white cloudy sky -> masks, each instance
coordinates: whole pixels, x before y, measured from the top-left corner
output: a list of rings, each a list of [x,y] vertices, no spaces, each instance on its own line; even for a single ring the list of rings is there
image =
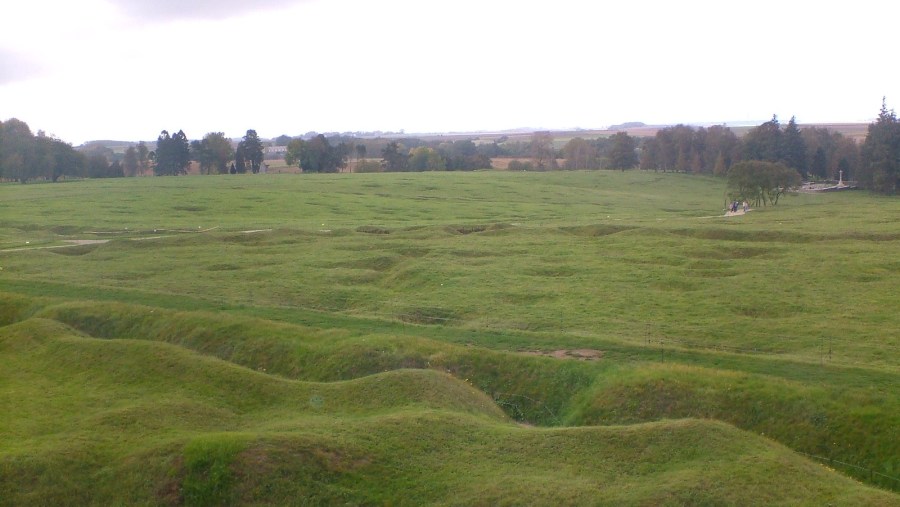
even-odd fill
[[[785,121],[794,114],[801,123],[871,120],[887,95],[889,107],[900,104],[900,72],[896,55],[900,3],[879,0],[823,1],[577,0],[532,1],[517,0],[0,0],[0,120],[15,117],[76,145],[91,139],[152,140],[163,130],[183,129],[192,140],[214,130],[237,138],[251,127],[264,137],[308,132],[377,130],[435,132],[532,127],[548,128],[597,127],[628,121],[659,123],[766,120],[774,113]]]

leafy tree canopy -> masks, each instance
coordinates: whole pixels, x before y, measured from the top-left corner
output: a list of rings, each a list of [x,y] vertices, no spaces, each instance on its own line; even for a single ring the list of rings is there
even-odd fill
[[[788,167],[781,163],[751,160],[737,163],[729,170],[727,178],[731,196],[736,200],[752,202],[755,206],[771,204],[776,205],[781,195],[790,189],[799,186],[801,182],[800,174],[794,169]]]
[[[190,146],[186,136],[181,129],[174,136],[170,136],[167,130],[163,130],[160,134],[157,140],[157,146],[155,154],[155,166],[154,171],[156,175],[177,175],[186,174],[191,161]]]

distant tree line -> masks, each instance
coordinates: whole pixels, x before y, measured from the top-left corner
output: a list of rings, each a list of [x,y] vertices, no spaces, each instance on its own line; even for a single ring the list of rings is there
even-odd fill
[[[288,143],[285,161],[290,165],[296,165],[305,172],[342,172],[347,166],[351,156],[356,155],[356,167],[358,172],[375,172],[379,171],[394,172],[421,171],[467,171],[479,169],[488,169],[492,167],[490,157],[479,151],[477,145],[471,140],[427,142],[417,139],[399,140],[387,140],[379,144],[377,153],[381,154],[381,162],[366,160],[366,155],[370,152],[369,145],[361,143],[353,144],[347,140],[340,140],[335,144],[321,133],[309,139],[294,139]]]
[[[680,125],[660,129],[652,138],[636,139],[624,131],[594,139],[572,138],[559,148],[551,132],[535,132],[529,141],[511,141],[506,135],[488,142],[474,138],[425,140],[411,137],[363,139],[341,134],[325,135],[311,132],[297,138],[281,135],[272,144],[285,147],[284,160],[306,172],[339,172],[348,168],[353,157],[356,172],[395,171],[467,171],[492,168],[492,158],[505,157],[516,159],[509,163],[510,170],[602,169],[670,171],[730,177],[742,192],[748,190],[747,171],[759,173],[761,178],[771,182],[780,169],[745,163],[734,175],[731,170],[743,162],[765,162],[794,170],[801,178],[857,180],[859,186],[881,193],[896,193],[900,176],[900,122],[884,100],[877,120],[868,127],[867,135],[862,145],[839,133],[818,127],[799,128],[794,117],[783,127],[776,116],[739,137],[728,126],[695,127]],[[194,161],[202,174],[258,173],[266,156],[265,147],[255,130],[248,130],[236,146],[221,132],[207,133],[201,140],[189,141],[182,129],[171,135],[163,129],[152,152],[143,141],[118,153],[99,143],[76,148],[40,131],[33,135],[26,123],[14,118],[0,123],[0,179],[24,182],[35,179],[55,181],[62,177],[107,177],[186,174]],[[777,194],[755,194],[763,202],[777,202]],[[783,183],[789,179],[774,178]]]
[[[800,129],[793,117],[786,126],[782,127],[774,115],[770,120],[752,129],[740,139],[726,126],[713,126],[708,128],[679,125],[659,130],[654,137],[644,141],[640,155],[640,167],[647,170],[684,172],[702,174],[726,175],[730,168],[738,162],[755,160],[781,163],[796,170],[803,178],[837,179],[840,171],[844,171],[845,179],[855,172],[859,158],[858,146],[853,140],[831,130],[815,127]]]
[[[17,119],[10,119],[5,122],[0,122],[0,179],[22,182],[41,179],[55,182],[64,177],[88,177],[97,178],[123,176],[123,171],[120,163],[111,164],[103,155],[86,150],[78,151],[69,144],[50,136],[41,131],[34,135],[26,123]]]

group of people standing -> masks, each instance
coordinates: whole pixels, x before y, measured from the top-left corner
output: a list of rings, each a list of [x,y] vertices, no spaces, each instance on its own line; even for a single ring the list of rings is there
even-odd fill
[[[749,209],[749,204],[746,200],[741,203],[737,201],[733,201],[731,204],[730,211],[733,213],[737,213],[739,206],[742,206],[744,212],[746,213]]]

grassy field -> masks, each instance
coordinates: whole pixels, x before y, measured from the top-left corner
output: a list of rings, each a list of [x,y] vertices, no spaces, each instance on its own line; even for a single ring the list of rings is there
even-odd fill
[[[725,218],[723,181],[675,174],[598,172],[279,175],[153,178],[0,186],[0,399],[8,409],[0,420],[0,504],[111,503],[214,505],[226,503],[475,504],[519,503],[899,505],[900,484],[900,256],[900,201],[857,192],[786,196],[778,206]]]

